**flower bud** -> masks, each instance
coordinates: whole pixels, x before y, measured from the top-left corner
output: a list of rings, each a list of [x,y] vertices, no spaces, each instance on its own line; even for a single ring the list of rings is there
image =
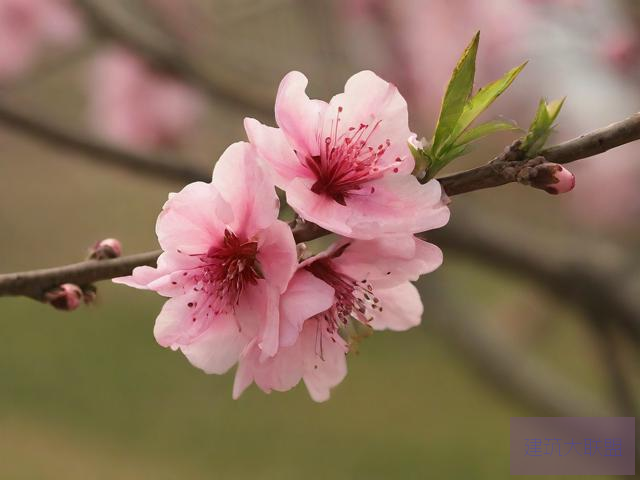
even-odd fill
[[[569,192],[575,187],[575,176],[568,170],[561,165],[553,163],[545,162],[535,167],[528,177],[528,183],[532,186],[544,190],[548,193],[556,195]]]
[[[77,309],[80,305],[83,298],[83,292],[76,284],[65,283],[51,290],[45,294],[45,301],[57,309],[62,310],[71,311]]]
[[[119,257],[122,253],[122,248],[121,243],[119,240],[112,238],[108,238],[103,240],[96,243],[92,248],[90,252],[89,259],[101,260],[110,259]]]

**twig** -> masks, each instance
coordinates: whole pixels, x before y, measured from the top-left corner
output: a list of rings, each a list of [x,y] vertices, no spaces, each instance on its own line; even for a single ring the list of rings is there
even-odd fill
[[[154,251],[108,260],[90,260],[60,267],[0,275],[0,296],[18,295],[25,296],[38,300],[42,300],[44,293],[52,288],[65,283],[71,283],[82,286],[90,284],[97,281],[129,275],[135,267],[145,265],[155,266],[156,261],[161,251]]]
[[[87,160],[111,164],[158,178],[181,181],[186,183],[199,180],[210,181],[210,174],[204,170],[188,164],[184,160],[162,156],[149,156],[118,148],[110,144],[87,138],[82,133],[36,118],[32,115],[0,102],[0,123],[15,130],[29,135],[33,138],[49,143],[55,146],[73,150],[83,154]]]
[[[640,113],[637,113],[622,121],[618,122],[541,151],[540,156],[550,162],[565,164],[602,153],[617,147],[640,139]],[[439,178],[445,192],[450,196],[481,189],[492,188],[517,181],[519,171],[529,166],[527,161],[505,161],[506,152],[487,164],[473,169]]]

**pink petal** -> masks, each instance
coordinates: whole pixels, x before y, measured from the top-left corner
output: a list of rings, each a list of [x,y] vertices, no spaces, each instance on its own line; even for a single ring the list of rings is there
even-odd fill
[[[258,246],[258,251],[257,258],[264,274],[266,281],[277,288],[280,293],[284,292],[297,267],[297,256],[295,240],[289,226],[284,222],[277,220],[260,234]]]
[[[344,92],[333,97],[324,115],[324,122],[323,135],[328,137],[337,118],[340,118],[338,134],[348,134],[350,127],[358,128],[362,123],[372,127],[378,124],[367,142],[369,146],[386,145],[386,141],[390,140],[390,145],[381,159],[381,166],[393,163],[397,157],[405,160],[397,165],[401,174],[410,174],[414,167],[414,161],[407,144],[411,133],[408,122],[408,108],[405,100],[394,85],[382,79],[370,71],[363,71],[354,75],[346,82]],[[342,111],[338,111],[341,106]]]
[[[416,178],[410,175],[397,175],[391,174],[371,184],[375,189],[374,193],[360,196],[352,195],[346,198],[347,207],[354,213],[347,223],[352,229],[350,237],[361,239],[370,239],[383,235],[403,233],[408,234],[421,232],[441,227],[449,221],[449,210],[442,201],[442,191],[439,182],[433,180],[421,186]],[[366,184],[363,189],[367,190]]]
[[[398,331],[403,331],[420,324],[423,311],[423,305],[418,291],[414,285],[409,282],[406,282],[391,288],[376,290],[376,294],[380,301],[383,312],[376,312],[370,325],[377,330],[381,330],[388,329]]]
[[[164,250],[173,252],[180,251],[187,254],[202,254],[223,237],[227,222],[231,221],[229,206],[211,183],[196,182],[188,185],[179,193],[171,194],[157,220],[156,231],[160,245]]]
[[[265,393],[269,393],[273,390],[280,391],[286,391],[298,384],[304,372],[303,353],[299,345],[280,349],[276,356],[264,360],[260,360],[261,354],[257,346],[253,344],[247,351],[240,360],[234,383],[233,397],[237,399],[253,380]]]
[[[249,340],[241,333],[235,320],[232,315],[220,315],[213,320],[205,332],[189,344],[180,347],[183,353],[192,364],[209,374],[222,374],[228,371],[238,360]]]
[[[332,342],[330,338],[318,332],[318,322],[313,320],[306,323],[301,336],[302,346],[305,356],[305,373],[303,378],[310,395],[315,402],[322,402],[328,400],[330,395],[330,390],[341,382],[345,377],[347,372],[346,357],[347,348],[342,341]],[[319,355],[318,337],[322,338],[321,352],[323,356]],[[322,326],[319,331],[322,332]]]
[[[280,294],[278,290],[264,280],[260,280],[256,285],[248,285],[243,292],[240,302],[235,309],[235,319],[245,336],[257,339],[258,346],[266,356],[272,356],[277,352],[279,337],[279,300]]]
[[[259,231],[268,227],[276,220],[279,210],[279,203],[272,178],[258,162],[255,149],[247,142],[237,142],[228,147],[215,165],[212,183],[231,207],[234,218],[233,222],[229,225],[235,234],[249,238]]]
[[[171,298],[165,302],[154,326],[154,335],[158,343],[162,346],[175,349],[188,344],[193,341],[208,328],[213,319],[212,315],[207,307],[207,298],[198,292],[192,291],[186,294]]]
[[[349,246],[334,262],[340,271],[355,279],[366,279],[373,285],[375,289],[391,287],[407,281],[416,281],[421,275],[432,272],[442,264],[443,258],[441,250],[436,246],[413,236],[387,236],[372,240],[361,240],[351,241]]]
[[[316,224],[330,231],[347,237],[351,237],[353,233],[352,229],[347,223],[352,216],[351,210],[325,195],[319,195],[311,191],[312,182],[298,178],[291,182],[287,188],[287,202],[301,217],[308,221]]]
[[[300,161],[294,152],[293,146],[289,143],[282,130],[264,125],[252,118],[245,118],[244,123],[245,129],[250,142],[255,147],[259,154],[274,171],[276,179],[276,183],[279,187],[284,189],[287,184],[298,177],[309,178],[313,178],[311,171],[304,165]]]
[[[305,321],[314,316],[330,308],[334,301],[334,289],[324,282],[305,270],[298,270],[290,282],[285,293],[280,298],[280,346],[285,347],[294,344],[302,330]]]
[[[275,106],[275,115],[277,124],[283,131],[293,148],[302,154],[311,155],[319,155],[320,149],[317,134],[323,112],[327,107],[327,103],[317,100],[310,100],[305,91],[308,81],[302,73],[293,70],[285,76],[281,82],[277,94]]]

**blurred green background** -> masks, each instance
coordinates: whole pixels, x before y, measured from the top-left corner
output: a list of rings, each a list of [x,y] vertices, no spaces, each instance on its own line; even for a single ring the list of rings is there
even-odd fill
[[[598,343],[575,309],[548,297],[533,284],[510,273],[488,269],[445,249],[445,265],[419,282],[426,303],[422,327],[403,333],[378,333],[365,341],[358,355],[350,355],[348,376],[324,405],[312,402],[301,385],[292,392],[266,395],[253,386],[237,401],[231,400],[232,375],[208,376],[190,366],[181,354],[157,346],[151,332],[162,301],[161,297],[102,282],[97,303],[68,314],[23,298],[2,298],[0,309],[0,479],[164,479],[187,478],[333,479],[388,478],[496,479],[509,477],[509,417],[546,415],[523,394],[514,394],[500,376],[477,359],[469,345],[481,345],[485,334],[509,352],[514,372],[533,362],[579,386],[578,400],[596,403],[595,414],[613,414],[607,364],[598,351]],[[0,125],[0,272],[11,272],[81,261],[91,243],[106,237],[120,238],[127,254],[156,248],[154,221],[168,193],[182,186],[90,162],[72,151],[56,149]],[[211,13],[224,12],[203,41],[204,63],[221,65],[228,77],[272,100],[280,77],[291,69],[304,70],[312,80],[311,96],[325,96],[339,89],[350,73],[367,66],[365,60],[348,58],[341,43],[326,33],[336,27],[334,5],[322,2],[201,2]],[[572,239],[581,237],[581,247],[614,241],[633,252],[638,238],[638,224],[621,234],[578,225],[564,207],[565,197],[551,198],[516,185],[457,198],[452,210],[480,221],[510,226],[533,245],[561,252],[573,250]],[[54,68],[0,90],[2,96],[26,110],[64,125],[84,126],[87,60],[103,40],[96,36],[83,53],[62,68]],[[212,105],[203,121],[179,152],[199,165],[211,166],[227,144],[244,138],[241,120],[245,114]],[[505,136],[483,145],[455,168],[477,164],[499,151],[512,137]],[[622,341],[621,352],[631,370],[634,392],[640,391],[637,353]],[[530,99],[527,114],[533,111],[537,99]]]

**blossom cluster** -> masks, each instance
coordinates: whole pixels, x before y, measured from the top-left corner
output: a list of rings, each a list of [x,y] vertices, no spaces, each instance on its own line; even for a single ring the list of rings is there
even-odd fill
[[[169,196],[155,227],[162,251],[156,267],[137,267],[131,276],[113,280],[133,287],[152,290],[168,298],[155,323],[154,334],[159,344],[182,352],[193,365],[209,373],[222,374],[237,364],[233,395],[236,399],[253,381],[265,392],[288,390],[303,380],[313,400],[323,401],[346,374],[346,357],[354,338],[348,333],[360,329],[405,330],[419,324],[424,310],[417,289],[411,282],[442,264],[442,251],[413,234],[446,225],[450,215],[439,183],[434,179],[422,185],[412,174],[415,163],[408,146],[410,136],[407,104],[396,87],[367,70],[350,77],[343,91],[328,102],[310,99],[305,92],[307,80],[303,74],[291,71],[280,84],[275,105],[276,129],[249,118],[244,121],[249,142],[237,142],[228,147],[216,163],[210,183],[196,182]],[[279,203],[276,186],[285,191],[287,201],[302,221],[312,222],[338,235],[334,243],[316,255],[300,254],[290,226],[279,218]]]

